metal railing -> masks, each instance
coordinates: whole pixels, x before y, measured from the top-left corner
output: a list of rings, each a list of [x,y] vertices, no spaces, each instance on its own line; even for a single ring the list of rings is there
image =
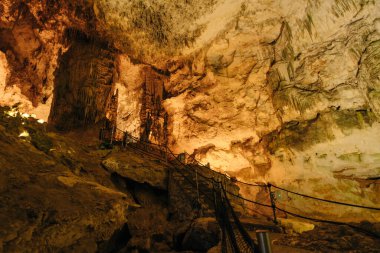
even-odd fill
[[[231,177],[227,174],[215,171],[198,161],[192,156],[185,152],[181,154],[174,154],[167,146],[156,144],[141,140],[117,128],[114,136],[118,136],[123,135],[127,141],[121,141],[125,145],[134,146],[144,153],[157,158],[165,162],[181,174],[181,169],[188,169],[194,171],[196,179],[195,182],[188,178],[182,173],[185,180],[191,184],[197,192],[197,198],[199,199],[201,193],[198,184],[199,180],[208,180],[213,186],[214,192],[214,196],[204,196],[209,199],[214,199],[215,205],[215,213],[222,227],[224,227],[223,235],[225,239],[223,248],[239,248],[238,241],[244,240],[246,247],[244,247],[253,251],[227,251],[230,252],[253,252],[254,247],[251,239],[242,226],[238,225],[240,222],[234,210],[230,204],[229,199],[232,197],[240,199],[245,202],[264,207],[272,210],[272,221],[277,225],[277,213],[282,212],[292,216],[317,222],[348,226],[373,237],[380,238],[379,234],[348,223],[331,220],[314,218],[288,211],[284,208],[279,207],[273,187],[274,189],[297,195],[302,197],[333,204],[365,209],[376,211],[380,211],[380,207],[367,206],[341,202],[337,201],[324,199],[300,193],[283,188],[270,183],[250,183],[241,181]],[[264,188],[269,194],[269,198],[270,204],[263,203],[245,198],[238,194],[225,189],[226,181],[241,184],[250,187],[257,187]],[[186,161],[179,160],[180,155],[184,155]],[[226,214],[228,217],[228,224],[225,223]],[[230,217],[234,222],[234,226],[230,222]],[[236,227],[239,231],[237,236]],[[257,211],[250,209],[254,212]]]
[[[170,149],[165,146],[148,142],[149,141],[143,141],[119,129],[114,129],[114,133],[109,135],[115,138],[109,142],[121,144],[124,147],[128,146],[152,157],[157,158],[166,163],[184,178],[184,180],[192,186],[196,192],[197,201],[200,202],[201,195],[209,201],[214,204],[215,215],[222,230],[222,252],[258,252],[256,246],[246,230],[245,230],[232,206],[228,195],[235,197],[243,198],[237,194],[226,190],[227,180],[231,183],[231,179],[228,175],[215,171],[195,160],[185,162],[180,159],[182,154],[174,154]],[[200,180],[208,181],[212,189],[213,195],[201,191],[199,185]],[[195,176],[195,181],[184,174],[184,169],[194,172]]]

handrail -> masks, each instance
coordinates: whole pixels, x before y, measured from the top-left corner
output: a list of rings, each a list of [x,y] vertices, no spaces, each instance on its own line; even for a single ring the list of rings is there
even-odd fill
[[[380,238],[380,235],[376,233],[348,223],[336,221],[320,219],[309,217],[291,212],[284,209],[280,208],[276,206],[276,209],[292,216],[297,217],[303,219],[310,220],[315,222],[330,223],[328,224],[341,225],[348,226],[359,231],[376,238]]]
[[[376,207],[360,205],[342,202],[332,200],[328,200],[300,193],[295,192],[275,185],[270,183],[264,184],[266,183],[260,184],[254,184],[237,180],[234,180],[238,183],[241,183],[250,186],[266,187],[271,186],[280,190],[281,190],[294,194],[304,197],[313,199],[325,202],[353,207],[368,209],[373,210],[380,211],[380,207]],[[118,130],[124,133],[126,133],[133,139],[138,142],[142,142],[151,145],[164,148],[179,162],[184,166],[189,167],[189,165],[187,164],[181,163],[183,162],[178,159],[178,154],[174,154],[167,146],[164,146],[160,144],[157,144],[141,140],[118,128],[115,128]],[[211,171],[222,176],[224,176],[231,181],[231,177],[227,174],[216,171],[201,163],[199,161],[192,157],[192,160],[198,165]],[[211,179],[212,178],[200,174],[203,178],[207,179]],[[186,152],[183,153],[187,155],[192,156]],[[243,199],[249,201],[251,200]]]
[[[367,234],[375,237],[380,238],[378,234],[347,223],[335,221],[318,219],[309,217],[294,213],[290,212],[275,205],[275,199],[272,199],[273,203],[269,205],[251,200],[245,198],[239,195],[226,191],[226,193],[241,199],[248,202],[266,207],[271,207],[275,210],[281,211],[290,215],[301,218],[308,219],[313,221],[322,222],[339,225],[346,225],[356,229]],[[284,188],[271,184],[272,183],[255,184],[244,182],[238,180],[234,180],[234,182],[241,183],[249,186],[253,186],[264,187],[269,188],[273,186],[275,188],[289,193],[308,198],[320,201],[341,205],[378,211],[380,211],[380,208],[354,204],[336,201],[328,200],[288,190]],[[116,128],[118,130],[124,133],[124,134],[128,134],[131,139],[137,142],[146,144],[156,146],[160,148],[164,148],[166,155],[171,155],[174,157],[174,161],[179,162],[180,165],[186,168],[191,168],[191,164],[185,164],[178,159],[178,155],[174,154],[168,147],[159,144],[151,143],[147,141],[141,140],[133,136],[128,133]],[[197,165],[212,171],[212,173],[220,175],[231,181],[231,177],[227,174],[212,170],[212,169],[204,165],[192,157],[195,162],[195,166]],[[208,177],[200,173],[198,175],[205,179],[210,181],[213,183],[220,183],[213,177]],[[184,174],[173,165],[172,167],[178,172],[190,183],[193,183]],[[186,151],[184,154],[190,156]],[[208,198],[207,194],[203,194]]]
[[[147,144],[165,148],[166,149],[175,157],[181,154],[176,154],[171,151],[168,147],[161,144],[158,144],[154,143],[139,139],[129,134],[129,133],[122,130],[118,128],[115,128],[118,130],[129,135],[129,137],[138,142],[146,143]],[[226,178],[231,179],[231,175],[230,177],[227,173],[218,172],[220,171],[213,170],[206,165],[203,164],[194,158],[192,156],[192,160],[198,165],[213,172],[214,173],[222,175],[220,176],[225,176]],[[236,182],[241,183],[246,185],[262,187],[266,187],[266,184],[254,184],[242,181],[235,179]],[[183,154],[187,155],[187,156],[191,157],[191,155],[185,151]]]
[[[239,232],[243,237],[243,239],[250,249],[251,249],[253,253],[255,249],[254,243],[247,232],[243,227],[232,206],[229,199],[228,199],[225,188],[221,184],[221,188],[225,199],[227,204],[227,208],[228,208],[232,215],[232,217],[239,231]]]
[[[292,191],[279,187],[275,185],[271,184],[273,187],[283,191],[297,195],[308,198],[320,201],[331,203],[335,204],[348,206],[353,207],[368,209],[380,211],[380,208],[360,205],[348,203],[335,201],[331,200],[328,200],[303,194]]]
[[[196,174],[208,181],[212,181],[212,185],[218,184],[220,186],[224,196],[224,202],[228,205],[222,208],[222,213],[226,216],[218,221],[224,220],[225,227],[229,232],[229,238],[233,248],[238,252],[255,252],[255,247],[253,241],[243,227],[234,211],[232,206],[228,198],[225,190],[221,181],[217,181],[214,177],[209,177],[200,173]],[[181,167],[188,168],[192,169],[192,166],[184,163],[169,149],[165,147],[166,152],[166,156],[171,155],[174,159]],[[233,227],[231,223],[228,218],[228,213],[225,212],[230,212],[232,216],[234,222],[239,232],[242,237],[243,242],[238,241],[239,237],[233,232]],[[184,177],[184,179],[190,183],[194,188],[194,183],[185,175],[182,173],[181,169],[178,169],[172,162],[168,164]],[[225,174],[221,173],[215,173],[227,178],[228,180],[232,180],[228,177],[228,179]],[[207,193],[202,192],[206,198],[210,199]],[[216,216],[220,213],[215,205]],[[241,251],[241,249],[247,250],[249,251]],[[161,147],[159,144],[155,146]],[[214,173],[215,171],[208,169]],[[202,167],[207,167],[203,166],[196,164]],[[243,247],[242,248],[241,243],[243,243]],[[131,138],[135,140],[137,138]],[[151,145],[150,143],[147,144]],[[214,194],[215,197],[215,191]]]

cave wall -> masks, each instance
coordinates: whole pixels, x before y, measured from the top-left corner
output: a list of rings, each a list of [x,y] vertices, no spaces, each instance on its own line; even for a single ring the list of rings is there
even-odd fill
[[[163,144],[167,144],[167,126],[168,116],[166,112],[162,106],[162,103],[166,96],[164,84],[166,78],[163,74],[157,73],[153,68],[146,67],[144,70],[144,81],[142,85],[142,97],[140,117],[141,120],[140,135],[142,139],[149,140],[155,143]]]
[[[167,95],[165,89],[164,85],[168,78],[165,72],[158,69],[150,65],[134,61],[127,55],[122,54],[117,57],[117,77],[115,83],[115,88],[119,90],[120,99],[118,109],[118,117],[117,122],[118,128],[129,132],[135,137],[144,139],[156,143],[167,144],[167,130],[168,116],[162,104]]]
[[[379,37],[380,3],[376,1],[247,1],[237,13],[235,20],[221,29],[215,39],[193,54],[170,63],[171,76],[166,88],[171,97],[163,103],[169,114],[170,145],[177,152],[184,150],[194,154],[204,162],[210,162],[213,169],[229,172],[244,181],[270,182],[315,196],[373,206],[379,203],[379,156],[380,132],[378,99]],[[289,201],[291,210],[316,214],[316,210],[325,209],[326,213],[335,215],[347,220],[380,218],[374,213],[323,205],[292,196],[282,201]],[[259,193],[254,189],[244,189],[246,196],[253,197]]]
[[[12,105],[16,103],[20,103],[20,110],[25,112],[37,114],[39,118],[47,120],[52,99],[52,93],[54,78],[54,71],[57,65],[58,52],[63,49],[62,45],[58,42],[54,33],[40,30],[36,20],[25,5],[18,5],[20,9],[7,10],[18,18],[13,20],[11,14],[4,10],[0,24],[0,51],[6,57],[1,61],[6,61],[7,74],[6,81],[1,84],[0,103],[3,105]]]
[[[0,2],[2,39],[6,28],[7,40],[3,39],[0,57],[0,85],[6,85],[6,92],[0,95],[5,104],[22,101],[30,105],[32,109],[41,108],[44,101],[49,109],[56,77],[52,74],[58,65],[56,61],[68,49],[63,31],[70,27],[89,35],[96,35],[120,51],[114,56],[115,64],[113,77],[115,88],[119,90],[118,127],[127,130],[137,137],[143,135],[149,113],[156,116],[151,123],[156,129],[150,139],[155,142],[167,142],[175,152],[189,152],[205,163],[210,162],[212,168],[235,175],[244,181],[271,182],[316,196],[369,205],[379,203],[379,109],[379,76],[380,2],[373,0],[308,0],[184,1],[94,1],[14,1]],[[67,110],[69,115],[80,115],[81,125],[85,124],[85,108],[89,108],[89,121],[94,122],[104,113],[95,106],[105,100],[97,95],[89,102],[75,94],[86,81],[77,79],[72,91],[62,92],[57,112]],[[348,219],[359,219],[364,216],[379,219],[376,215],[322,206],[310,203],[311,210],[324,209]],[[90,94],[96,91],[88,66],[85,62],[86,69],[83,77],[91,83],[82,94]],[[304,209],[304,200],[292,198],[291,202],[296,209]],[[243,189],[247,196],[261,195],[254,190]],[[15,11],[23,3],[22,16]],[[73,109],[64,107],[66,97]],[[23,41],[31,42],[28,50]],[[90,61],[95,60],[88,51]],[[68,77],[61,73],[62,80]]]
[[[114,93],[114,85],[113,85],[115,66],[115,53],[108,49],[98,41],[93,41],[89,38],[79,36],[76,40],[72,42],[70,47],[60,60],[59,67],[56,74],[54,94],[54,99],[49,120],[50,123],[60,129],[70,129],[90,126],[100,121],[105,120],[107,111],[111,101],[111,97]]]
[[[18,102],[20,111],[35,115],[40,118],[48,121],[53,95],[55,77],[54,73],[58,65],[58,59],[67,49],[67,45],[65,42],[65,32],[67,28],[71,28],[82,31],[89,34],[93,32],[95,24],[92,5],[86,1],[52,1],[48,0],[40,1],[7,0],[0,2],[0,51],[5,54],[6,58],[7,74],[6,83],[0,85],[0,105],[12,105]]]

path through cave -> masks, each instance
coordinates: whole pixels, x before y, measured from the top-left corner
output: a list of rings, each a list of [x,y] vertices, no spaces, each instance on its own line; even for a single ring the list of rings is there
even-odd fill
[[[278,0],[268,1],[246,0],[179,0],[175,1],[121,0],[115,1],[93,0],[2,0],[0,6],[0,226],[0,253],[33,251],[82,252],[168,252],[186,250],[200,252],[212,251],[219,252],[229,244],[237,251],[251,251],[257,245],[256,232],[262,226],[271,231],[274,252],[342,252],[379,252],[380,190],[380,0]],[[108,130],[101,141],[97,137],[99,128]],[[128,137],[128,145],[120,146],[123,137]],[[114,145],[102,145],[108,141]]]

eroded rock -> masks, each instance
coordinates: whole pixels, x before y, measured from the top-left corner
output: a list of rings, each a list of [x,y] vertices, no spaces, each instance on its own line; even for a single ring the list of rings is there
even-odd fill
[[[215,218],[199,218],[194,220],[185,234],[182,241],[182,250],[206,251],[217,245],[220,240],[221,233],[220,228]]]
[[[279,219],[281,225],[285,230],[287,233],[291,233],[293,232],[298,233],[300,234],[304,232],[313,230],[315,226],[313,224],[292,219]]]
[[[167,189],[167,185],[168,175],[167,167],[158,163],[149,163],[149,160],[142,160],[141,157],[130,155],[130,153],[125,153],[121,152],[119,153],[115,153],[111,155],[106,159],[102,163],[108,170],[116,173],[123,177],[127,178],[133,181],[140,183],[146,183],[153,187],[164,190]]]
[[[126,217],[129,204],[134,202],[129,195],[118,191],[110,185],[100,183],[99,181],[107,181],[107,177],[94,179],[73,174],[70,169],[51,156],[37,149],[26,140],[19,138],[17,124],[9,123],[18,119],[4,118],[1,114],[0,119],[2,125],[9,121],[8,128],[0,131],[0,163],[1,169],[0,174],[0,219],[2,228],[0,234],[0,247],[4,252],[47,251],[60,251],[67,252],[87,250],[89,252],[95,252],[98,248],[98,243],[109,239],[115,231],[122,227],[127,221]],[[40,128],[35,131],[42,131]],[[86,163],[86,167],[91,165]]]

